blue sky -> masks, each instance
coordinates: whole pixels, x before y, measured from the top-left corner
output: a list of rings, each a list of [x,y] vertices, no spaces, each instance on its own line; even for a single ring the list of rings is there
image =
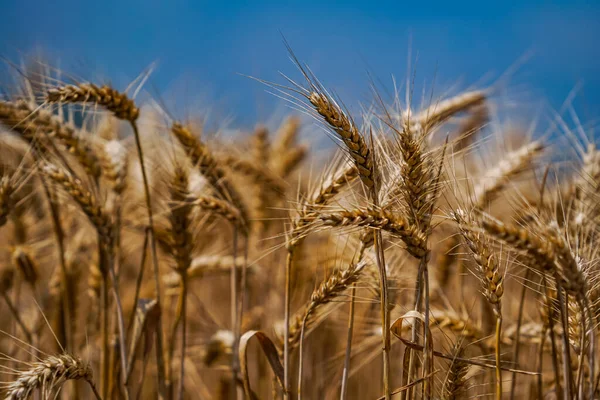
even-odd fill
[[[234,123],[247,124],[270,117],[274,110],[281,109],[281,101],[267,93],[264,86],[239,74],[244,74],[281,82],[278,71],[297,77],[297,71],[289,60],[280,32],[285,36],[300,59],[308,63],[323,83],[338,93],[351,109],[370,99],[368,74],[372,74],[382,87],[390,90],[393,75],[402,82],[406,77],[409,46],[416,66],[416,82],[442,90],[453,84],[466,88],[491,83],[527,54],[527,60],[511,77],[506,86],[510,98],[517,104],[545,104],[556,109],[576,85],[581,84],[576,101],[577,112],[584,121],[598,120],[600,108],[600,2],[541,2],[523,1],[511,6],[508,2],[444,2],[434,0],[408,6],[406,2],[326,2],[308,1],[284,3],[279,1],[227,2],[134,0],[126,1],[64,1],[0,0],[0,53],[13,61],[37,48],[43,50],[57,66],[87,78],[107,79],[122,88],[155,60],[157,64],[149,88],[168,99],[177,99],[178,110],[206,104],[234,118]]]

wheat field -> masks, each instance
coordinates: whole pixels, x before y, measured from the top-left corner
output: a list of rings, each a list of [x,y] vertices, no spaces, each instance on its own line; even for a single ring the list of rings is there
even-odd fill
[[[157,99],[138,100],[143,78],[126,88],[72,79],[66,81],[44,63],[20,70],[0,102],[0,347],[3,396],[7,399],[342,399],[599,399],[598,340],[600,313],[600,153],[594,146],[592,133],[571,108],[553,118],[553,135],[498,117],[505,104],[493,86],[415,101],[411,87],[388,98],[376,91],[364,110],[351,110],[293,56],[299,79],[262,83],[294,107],[278,127],[259,124],[236,136],[208,129],[196,119],[179,119]],[[315,157],[308,138],[327,134],[336,144],[325,157]]]

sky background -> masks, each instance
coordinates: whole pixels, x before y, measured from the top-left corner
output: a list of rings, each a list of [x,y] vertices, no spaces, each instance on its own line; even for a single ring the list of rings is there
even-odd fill
[[[492,84],[515,64],[520,65],[501,86],[513,105],[522,111],[542,107],[546,110],[558,109],[573,88],[578,87],[575,105],[581,120],[595,123],[600,113],[600,2],[543,2],[523,1],[513,5],[508,2],[448,2],[432,0],[425,2],[381,1],[303,2],[258,1],[254,2],[212,1],[103,0],[99,1],[0,0],[0,54],[14,61],[35,50],[41,50],[54,65],[84,78],[111,82],[121,89],[153,62],[158,62],[147,89],[160,95],[176,112],[192,113],[197,109],[208,107],[232,118],[233,124],[251,124],[268,118],[283,107],[283,102],[267,92],[266,87],[240,74],[282,83],[279,71],[298,78],[298,71],[290,61],[282,37],[286,38],[299,58],[308,64],[323,83],[338,94],[352,110],[371,99],[368,76],[372,75],[383,92],[393,88],[392,76],[402,83],[406,80],[410,48],[413,68],[416,64],[416,89],[434,87],[434,94],[440,94],[453,85],[459,89],[482,87]]]

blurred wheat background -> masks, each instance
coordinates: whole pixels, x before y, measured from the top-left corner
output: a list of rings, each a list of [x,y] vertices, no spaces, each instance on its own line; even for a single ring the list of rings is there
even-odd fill
[[[1,97],[0,104],[0,367],[2,395],[7,399],[248,399],[547,399],[594,399],[600,397],[598,337],[600,318],[600,156],[594,139],[600,113],[600,6],[591,3],[455,4],[400,5],[394,4],[235,4],[170,2],[71,2],[8,3],[0,6]]]

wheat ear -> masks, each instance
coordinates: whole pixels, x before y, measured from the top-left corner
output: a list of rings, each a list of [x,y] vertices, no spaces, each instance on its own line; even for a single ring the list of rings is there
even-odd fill
[[[497,196],[505,187],[510,180],[524,171],[531,165],[532,160],[536,158],[544,149],[543,144],[539,141],[535,141],[525,145],[518,149],[505,155],[495,166],[485,171],[485,176],[481,177],[478,183],[474,188],[474,202],[478,207],[483,208]]]
[[[465,227],[465,213],[459,209],[454,215],[462,235],[466,243],[477,266],[477,274],[482,283],[485,296],[493,308],[496,319],[495,344],[496,372],[496,399],[501,400],[502,396],[502,372],[500,362],[500,350],[502,319],[502,312],[501,301],[504,291],[504,283],[503,276],[500,274],[497,256],[491,250],[489,243],[487,243],[483,235],[474,232]]]
[[[76,134],[74,129],[64,123],[47,110],[33,107],[28,103],[22,100],[14,102],[0,102],[0,121],[14,131],[18,132],[22,138],[31,144],[37,143],[42,135],[52,138],[56,138],[62,143],[69,153],[73,154],[89,175],[96,179],[100,174],[100,166],[97,158],[89,143],[84,138],[80,137]],[[37,146],[39,150],[42,147]]]
[[[68,85],[51,89],[47,93],[47,101],[54,103],[94,103],[105,108],[114,114],[117,118],[129,121],[136,121],[139,115],[139,111],[134,101],[128,98],[126,94],[120,92],[107,85],[99,86],[92,83],[82,83],[75,85]]]
[[[438,102],[423,110],[409,120],[411,124],[419,123],[427,133],[436,126],[442,123],[451,117],[461,112],[473,107],[479,106],[485,103],[487,96],[486,91],[476,90],[462,93],[454,97]]]
[[[321,92],[314,91],[308,95],[308,99],[327,124],[339,137],[343,141],[359,172],[359,176],[366,187],[371,189],[375,186],[374,166],[371,152],[363,136],[359,131],[354,122],[339,106],[335,101],[325,94]]]
[[[369,227],[378,230],[384,231],[400,238],[406,244],[408,252],[417,258],[423,257],[426,252],[426,239],[424,235],[404,218],[385,209],[380,210],[372,209],[356,209],[352,210],[344,210],[333,212],[323,212],[314,216],[313,220],[313,224],[335,228],[352,227]]]
[[[14,381],[8,384],[5,400],[24,400],[30,397],[33,392],[38,389],[42,390],[44,398],[49,397],[52,391],[59,388],[65,382],[69,380],[83,380],[87,382],[92,390],[97,400],[100,400],[100,396],[95,386],[91,368],[81,360],[72,356],[65,354],[55,356],[51,356],[41,361],[32,363],[30,369],[18,372],[18,378]]]
[[[205,176],[217,192],[222,198],[230,201],[233,206],[237,208],[244,224],[249,225],[249,221],[247,211],[240,195],[226,177],[224,170],[213,156],[206,146],[200,139],[193,135],[190,130],[178,122],[174,122],[171,127],[171,131],[178,140],[186,152],[193,164],[197,167],[201,174]]]

